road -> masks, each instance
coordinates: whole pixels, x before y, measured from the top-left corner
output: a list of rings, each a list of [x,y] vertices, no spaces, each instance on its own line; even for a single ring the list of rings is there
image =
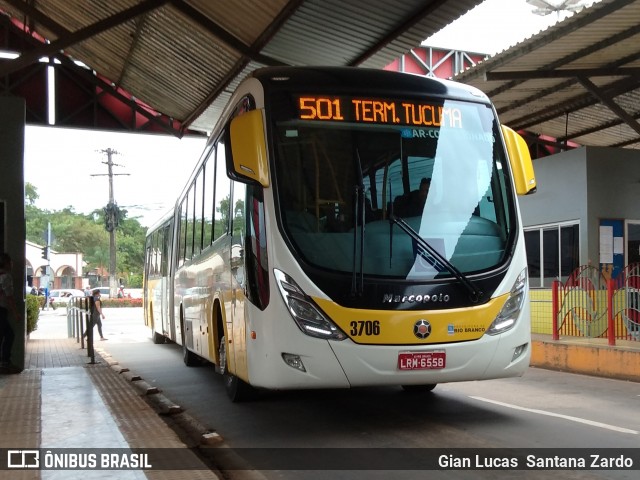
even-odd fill
[[[426,472],[430,478],[512,478],[516,473],[519,478],[636,479],[640,468],[640,385],[636,383],[556,372],[532,368],[521,378],[439,385],[431,394],[408,394],[398,387],[286,392],[263,392],[251,403],[233,404],[228,401],[220,377],[211,365],[190,368],[183,365],[181,348],[173,344],[153,345],[143,322],[141,309],[105,309],[104,333],[109,340],[99,345],[123,365],[163,391],[164,395],[181,406],[193,417],[222,436],[229,448],[283,448],[294,457],[298,448],[309,448],[317,454],[303,477],[284,458],[262,473],[267,479],[327,478],[326,472],[312,470],[320,461],[328,467],[334,462],[345,469],[331,471],[331,478],[389,478],[390,471],[356,471],[353,466],[389,460],[395,466],[393,454],[400,448],[408,464],[392,474],[394,479],[426,478],[419,456],[429,452],[421,449],[444,449],[446,454],[442,462],[459,462],[459,457],[475,452],[496,452],[500,449],[519,448],[538,454],[538,448],[562,458],[601,453],[598,449],[608,448],[607,454],[618,455],[635,448],[634,470],[547,470],[499,471],[482,469]],[[56,316],[49,314],[38,328],[55,328]],[[357,457],[345,460],[345,451]]]

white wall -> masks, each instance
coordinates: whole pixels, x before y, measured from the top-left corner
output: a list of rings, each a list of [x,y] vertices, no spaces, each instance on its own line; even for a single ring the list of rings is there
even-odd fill
[[[599,257],[599,234],[598,229],[601,219],[640,220],[640,151],[630,149],[595,147],[588,147],[587,152],[588,203],[588,217],[590,225],[595,226],[589,230],[589,256],[596,265]]]
[[[66,267],[71,267],[75,272],[74,277],[82,277],[84,262],[82,253],[59,253],[51,252],[49,265],[50,264],[53,274],[50,280],[53,281],[53,276],[59,277]],[[39,267],[47,265],[47,261],[42,258],[42,251],[43,245],[39,245],[31,242],[26,242],[25,253],[25,257],[32,267],[35,275]]]
[[[519,197],[523,226],[527,227],[569,221],[580,221],[581,264],[586,264],[588,260],[587,249],[589,244],[588,240],[587,193],[587,148],[579,148],[535,160],[533,164],[537,183],[537,191],[530,195]]]
[[[580,221],[581,264],[586,264],[591,260],[592,265],[598,265],[599,257],[599,226],[602,219],[640,220],[640,150],[599,147],[584,147],[535,160],[533,164],[537,182],[537,193],[519,198],[523,223],[525,227],[576,220]]]

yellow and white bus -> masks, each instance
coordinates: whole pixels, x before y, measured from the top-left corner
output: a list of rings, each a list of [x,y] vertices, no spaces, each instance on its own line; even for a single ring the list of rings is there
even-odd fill
[[[251,393],[252,387],[271,389],[342,388],[379,385],[400,385],[409,390],[431,390],[437,383],[519,376],[527,369],[530,357],[530,319],[524,238],[516,196],[536,190],[532,164],[524,139],[499,123],[491,101],[479,90],[456,83],[393,72],[354,68],[272,67],[254,71],[241,83],[229,101],[173,211],[149,230],[146,248],[145,321],[157,343],[167,339],[182,345],[185,364],[211,361],[224,376],[229,397],[236,402]]]

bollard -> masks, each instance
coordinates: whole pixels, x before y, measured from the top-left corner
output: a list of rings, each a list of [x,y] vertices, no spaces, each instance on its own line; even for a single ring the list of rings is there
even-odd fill
[[[84,341],[85,337],[84,336],[84,332],[86,331],[83,327],[83,320],[84,314],[83,310],[79,310],[79,315],[77,320],[79,335],[81,345],[81,349],[85,349]],[[82,302],[80,302],[81,306]]]
[[[558,320],[559,310],[559,289],[560,283],[557,279],[552,282],[552,340],[559,340],[559,324]]]
[[[615,337],[615,329],[613,307],[613,298],[615,291],[614,279],[609,279],[607,282],[607,324],[608,326],[607,330],[608,346],[615,346],[616,342]]]
[[[77,322],[80,341],[82,350],[85,348],[85,341],[84,332],[87,330],[83,327],[85,314],[85,307],[86,299],[83,298],[78,300],[78,313]]]
[[[78,342],[82,334],[81,323],[79,323],[81,299],[76,297],[74,300],[74,310],[73,314],[74,330],[74,335]]]
[[[74,305],[74,314],[73,318],[74,326],[74,335],[79,343],[82,333],[81,325],[80,316],[81,318],[80,311],[80,300],[75,298]]]
[[[73,299],[72,297],[67,305],[67,338],[72,338],[75,336],[73,330],[73,314],[74,310],[73,305]]]

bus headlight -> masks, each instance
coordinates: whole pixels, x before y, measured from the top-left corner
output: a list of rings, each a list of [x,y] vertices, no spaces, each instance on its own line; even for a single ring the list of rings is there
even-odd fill
[[[526,296],[527,280],[527,269],[525,268],[516,279],[510,293],[509,297],[495,319],[485,333],[491,335],[496,335],[509,330],[515,325],[523,307]]]
[[[274,274],[276,278],[279,289],[284,301],[287,306],[292,317],[302,332],[310,336],[318,338],[336,340],[343,340],[347,337],[340,329],[317,308],[313,302],[300,288],[291,277],[278,269],[274,269]]]

